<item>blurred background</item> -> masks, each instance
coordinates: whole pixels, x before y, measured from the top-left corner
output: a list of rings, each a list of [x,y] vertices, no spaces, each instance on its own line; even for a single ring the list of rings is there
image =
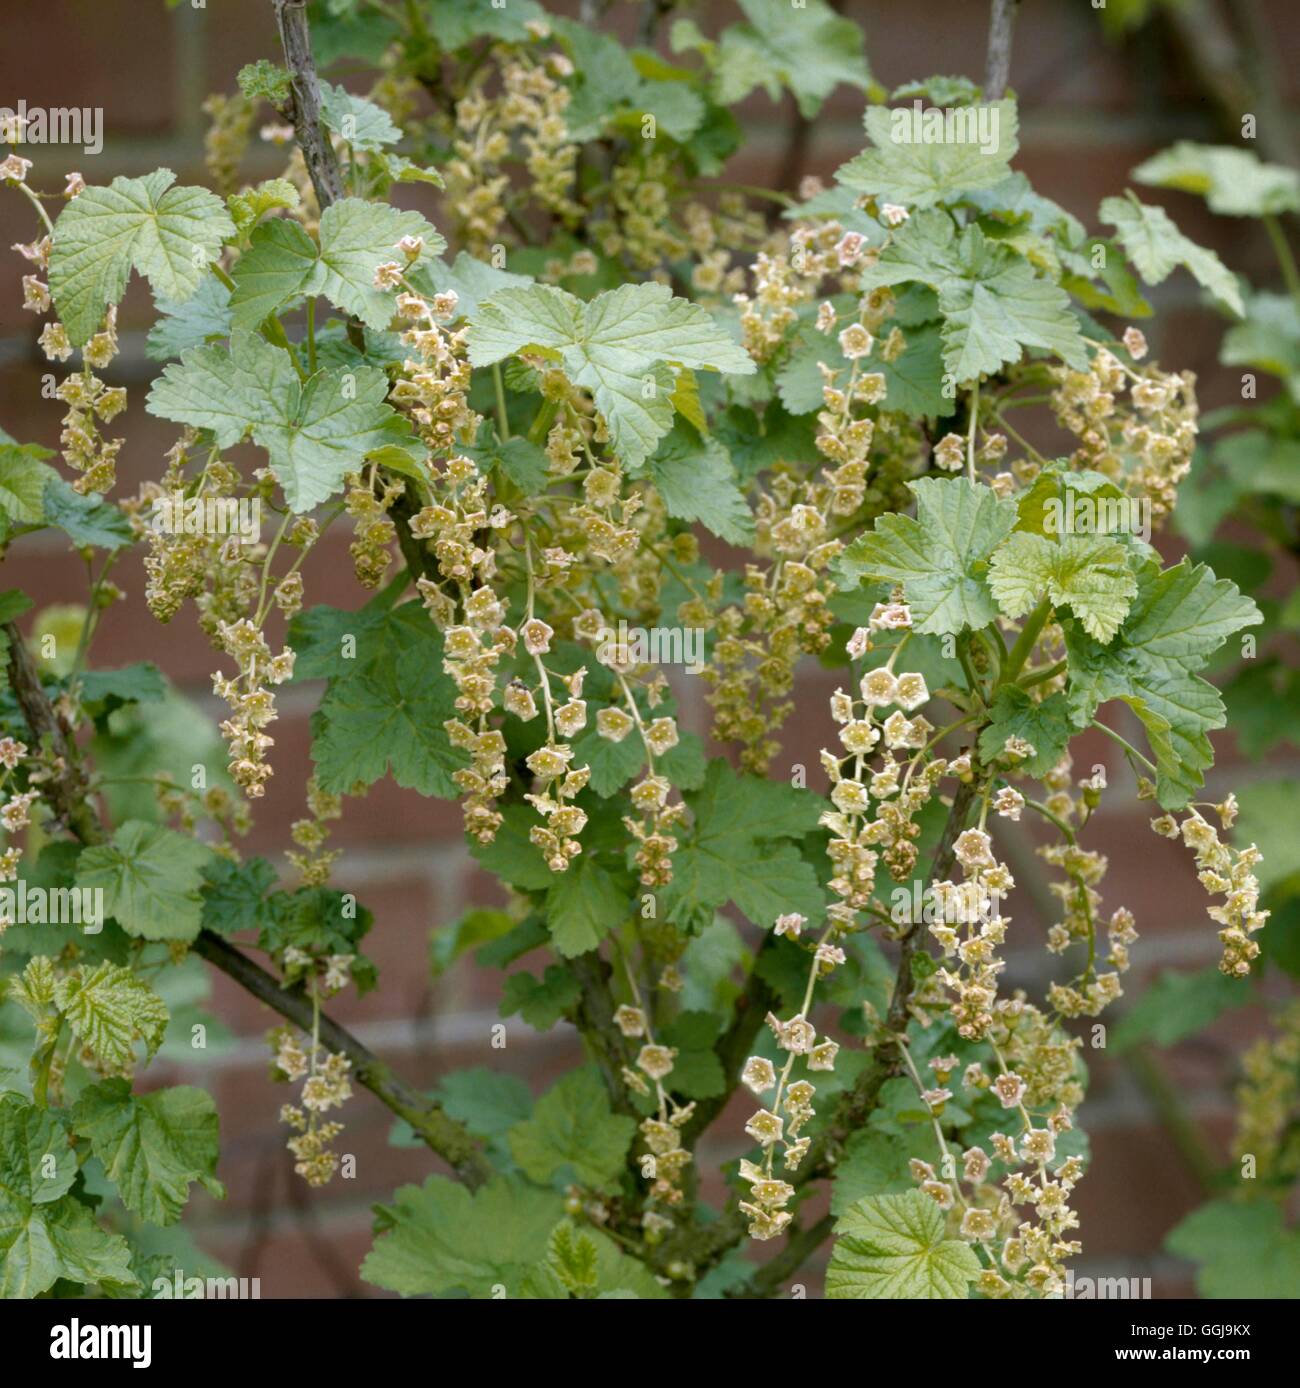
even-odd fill
[[[1105,764],[1114,786],[1087,837],[1110,857],[1107,906],[1129,905],[1141,931],[1122,1006],[1129,1011],[1148,983],[1173,971],[1135,1021],[1115,1023],[1106,1050],[1086,1052],[1093,1083],[1081,1118],[1092,1139],[1093,1167],[1077,1193],[1085,1244],[1078,1275],[1152,1277],[1155,1296],[1191,1293],[1194,1269],[1163,1248],[1166,1234],[1206,1196],[1230,1141],[1242,1052],[1265,1026],[1260,1006],[1228,1006],[1208,973],[1220,951],[1187,850],[1152,834],[1117,747],[1101,737],[1075,755],[1079,775]],[[1098,200],[1124,190],[1131,168],[1177,139],[1240,144],[1243,113],[1258,117],[1253,148],[1266,160],[1295,166],[1300,145],[1300,20],[1293,0],[1023,0],[1010,79],[1020,102],[1021,152],[1015,166],[1095,231]],[[1226,324],[1184,274],[1148,292],[1157,314],[1142,325],[1162,366],[1195,371],[1204,410],[1241,409],[1243,369],[1258,370],[1263,443],[1207,446],[1178,527],[1158,540],[1168,562],[1191,550],[1259,596],[1268,614],[1257,657],[1228,687],[1231,733],[1218,734],[1208,800],[1236,789],[1246,807],[1242,840],[1259,839],[1279,917],[1264,993],[1276,1000],[1294,992],[1300,925],[1288,917],[1289,879],[1300,870],[1300,768],[1291,713],[1300,705],[1292,644],[1300,446],[1293,436],[1300,344],[1291,304],[1291,348],[1227,351],[1234,365],[1221,366]],[[233,91],[242,64],[280,54],[269,0],[8,0],[0,56],[0,105],[102,107],[104,150],[36,147],[38,185],[56,188],[72,168],[94,183],[169,166],[182,182],[204,182],[205,97]],[[380,986],[363,1000],[345,995],[330,1009],[412,1082],[430,1088],[446,1071],[484,1063],[506,1068],[538,1092],[575,1058],[577,1037],[566,1025],[543,1037],[511,1017],[504,1052],[490,1050],[502,978],[467,959],[438,977],[431,966],[430,931],[501,896],[464,850],[457,805],[419,798],[384,781],[364,799],[347,801],[332,843],[344,849],[333,885],[356,893],[377,918],[366,948],[381,970]],[[391,1144],[391,1115],[362,1090],[346,1108],[340,1150],[356,1155],[356,1177],[313,1191],[293,1175],[262,1035],[277,1019],[221,976],[204,1008],[220,1018],[203,1065],[168,1051],[150,1078],[205,1085],[219,1101],[225,1203],[196,1194],[186,1223],[200,1246],[241,1276],[260,1277],[263,1296],[379,1295],[355,1271],[371,1243],[371,1205],[438,1166],[426,1151]],[[164,629],[146,613],[138,553],[113,575],[130,596],[105,616],[92,659],[100,667],[154,659],[187,699],[122,732],[113,755],[146,771],[196,761],[219,713],[209,682],[217,662],[188,611]],[[872,74],[886,89],[936,73],[982,76],[988,7],[979,0],[845,0],[834,8],[863,26]],[[748,137],[727,171],[731,181],[793,189],[805,174],[828,175],[861,148],[861,95],[841,86],[813,122],[758,92],[738,110]],[[43,396],[37,319],[21,311],[21,258],[5,249],[10,274],[0,286],[0,425],[18,440],[57,448],[60,406]],[[143,391],[159,369],[143,352],[152,305],[136,278],[120,315],[124,350],[107,377],[131,391],[118,495],[159,474],[175,428],[143,414]],[[313,687],[280,691],[273,778],[257,812],[249,849],[275,860],[303,808]],[[1281,287],[1276,251],[1260,222],[1213,215],[1197,196],[1143,188],[1143,200],[1163,202],[1185,232],[1261,288]],[[32,537],[6,559],[5,587],[22,586],[42,605],[82,601],[85,575],[58,535]],[[360,606],[341,526],[314,552],[305,569],[307,605]],[[1045,957],[1039,930],[1014,931],[1010,985],[1042,986]],[[816,717],[791,722],[783,762],[813,764],[825,729]],[[707,1169],[745,1146],[735,1104],[699,1161]],[[0,247],[33,236],[25,201],[0,195]],[[280,171],[282,153],[256,140],[241,175],[248,181]],[[732,4],[710,1],[684,7],[708,34],[738,15]],[[605,24],[631,41],[644,4],[614,0]],[[811,668],[798,692],[807,707],[819,710],[835,678]],[[1034,859],[1022,850],[1015,872],[1028,896],[1018,920],[1034,921]],[[706,711],[689,681],[681,688],[684,726],[706,732]],[[437,218],[435,194],[402,188],[402,200]],[[197,1006],[207,985],[196,960],[189,994],[173,1006]],[[364,93],[370,80],[342,64],[329,74]],[[1213,1023],[1192,1040],[1162,1045],[1207,1016]],[[1300,245],[1293,215],[1284,233]],[[433,0],[462,7],[488,0]]]

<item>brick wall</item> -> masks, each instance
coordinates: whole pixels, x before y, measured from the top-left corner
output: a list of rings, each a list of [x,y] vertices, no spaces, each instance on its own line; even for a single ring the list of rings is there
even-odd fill
[[[0,61],[0,105],[102,105],[106,138],[102,155],[39,150],[37,172],[46,187],[71,167],[96,183],[166,164],[184,181],[202,180],[200,102],[210,90],[229,90],[242,63],[276,51],[269,0],[214,0],[168,12],[159,0],[10,0]],[[387,782],[348,804],[334,841],[347,849],[334,879],[374,909],[377,924],[366,946],[381,968],[381,985],[369,998],[339,1000],[336,1014],[417,1085],[466,1064],[503,1064],[540,1090],[577,1055],[576,1037],[565,1028],[543,1039],[512,1018],[505,1052],[488,1049],[500,982],[466,964],[433,984],[426,964],[428,929],[499,895],[463,850],[456,806],[422,799]],[[313,1193],[294,1177],[276,1114],[285,1092],[268,1083],[262,1034],[276,1019],[221,976],[213,989],[213,1007],[235,1033],[235,1044],[208,1066],[159,1066],[158,1082],[196,1082],[215,1093],[222,1117],[224,1204],[196,1194],[190,1221],[202,1244],[245,1276],[260,1276],[264,1295],[374,1295],[354,1271],[369,1245],[370,1206],[404,1181],[419,1181],[436,1165],[425,1151],[389,1147],[390,1114],[363,1092],[347,1107],[344,1149],[357,1155],[357,1177]],[[1022,102],[1022,166],[1038,188],[1093,224],[1099,198],[1120,190],[1132,165],[1176,137],[1222,139],[1216,118],[1156,32],[1144,33],[1121,48],[1106,43],[1088,0],[1025,0],[1011,78]],[[1080,1274],[1152,1276],[1159,1295],[1188,1291],[1187,1269],[1159,1252],[1163,1235],[1199,1197],[1194,1182],[1131,1072],[1090,1054],[1094,1083],[1083,1117],[1093,1141],[1095,1169],[1079,1190],[1086,1248]],[[1106,900],[1132,906],[1142,932],[1129,991],[1158,967],[1200,967],[1216,956],[1214,932],[1184,850],[1150,835],[1139,809],[1122,810],[1128,775],[1110,742],[1099,737],[1078,759],[1105,763],[1119,789],[1089,838],[1112,857]],[[841,10],[864,24],[873,71],[887,87],[934,72],[980,73],[987,6],[974,0],[850,0]],[[212,716],[211,653],[187,612],[164,630],[145,611],[138,557],[115,576],[131,595],[106,616],[94,657],[101,666],[152,658]],[[59,410],[39,395],[42,371],[32,316],[20,312],[19,259],[12,255],[0,298],[0,423],[20,440],[57,444]],[[134,281],[122,315],[125,349],[111,375],[133,391],[120,472],[124,492],[158,472],[175,430],[142,413],[143,387],[157,370],[142,354],[149,296]],[[257,809],[256,850],[274,858],[299,813],[315,689],[282,692],[273,781]],[[1231,1128],[1222,1088],[1254,1019],[1233,1016],[1167,1058],[1171,1081],[1217,1144]],[[1231,387],[1214,365],[1221,324],[1198,307],[1194,286],[1177,276],[1153,295],[1159,309],[1155,355],[1199,372],[1207,407],[1227,401]],[[43,604],[83,598],[83,574],[57,541],[36,537],[9,558],[4,586],[22,585]],[[737,181],[764,183],[783,165],[793,111],[759,95],[742,111],[748,138],[734,169]],[[1256,278],[1269,277],[1269,248],[1255,229],[1213,221],[1189,198],[1169,203],[1183,228]],[[846,93],[830,101],[807,135],[803,172],[829,174],[860,147],[859,100]],[[342,531],[335,531],[305,566],[308,602],[358,606]],[[1041,983],[1043,922],[1027,900],[1017,912],[1009,985]],[[1300,40],[1288,0],[1258,6],[1294,108]],[[699,1154],[703,1171],[741,1150],[739,1100]],[[825,722],[814,716],[794,722],[783,762],[814,764]],[[0,247],[31,236],[23,200],[0,196]],[[1258,768],[1237,769],[1227,736],[1210,787],[1225,789]],[[830,684],[814,671],[799,686],[801,705],[821,711]],[[703,732],[707,722],[694,691],[684,690],[683,723]],[[630,28],[633,7],[619,1],[614,18]]]

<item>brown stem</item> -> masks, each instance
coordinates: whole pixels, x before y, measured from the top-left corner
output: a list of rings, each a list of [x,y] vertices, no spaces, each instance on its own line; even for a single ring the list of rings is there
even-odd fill
[[[305,0],[272,0],[293,94],[291,116],[299,146],[322,211],[343,197],[341,175],[333,147],[322,130],[319,85],[312,56]]]
[[[986,65],[983,96],[986,101],[995,101],[1004,96],[1009,80],[1012,49],[1012,38],[1019,0],[992,0],[992,4],[986,54]]]

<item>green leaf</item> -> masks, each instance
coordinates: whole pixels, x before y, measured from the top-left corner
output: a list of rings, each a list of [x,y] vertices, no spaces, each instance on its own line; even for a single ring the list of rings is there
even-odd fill
[[[528,891],[547,890],[554,884],[555,875],[547,864],[540,849],[530,841],[530,829],[538,822],[536,814],[529,805],[505,805],[502,811],[503,821],[491,843],[484,844],[474,840],[469,846],[471,854],[486,870],[513,886]]]
[[[243,253],[234,269],[235,288],[228,296],[231,327],[252,332],[270,315],[302,293],[314,269],[319,252],[315,242],[298,222],[289,218],[277,218],[257,227],[252,233],[248,250]]]
[[[665,1088],[674,1094],[689,1099],[702,1099],[721,1096],[726,1092],[726,1078],[715,1047],[721,1028],[721,1020],[716,1014],[706,1011],[683,1011],[669,1023],[658,1030],[657,1039],[678,1051],[671,1073],[665,1082]]]
[[[443,723],[456,715],[454,686],[442,668],[442,644],[431,628],[428,641],[407,647],[392,663],[376,661],[363,673],[331,684],[312,720],[312,756],[320,783],[327,791],[347,791],[355,785],[369,786],[389,773],[399,786],[417,790],[421,795],[455,799],[459,793],[452,775],[466,764],[465,755],[450,744]]]
[[[169,1016],[167,1008],[151,985],[128,969],[105,961],[92,968],[83,964],[60,980],[55,991],[55,1003],[80,1041],[106,1066],[118,1070],[128,1070],[134,1061],[133,1050],[136,1040],[144,1040],[149,1058],[155,1053],[163,1040]]]
[[[1233,325],[1223,337],[1220,360],[1225,365],[1247,365],[1270,372],[1286,381],[1292,400],[1300,404],[1300,309],[1291,295],[1257,292],[1249,297],[1246,305],[1247,321]],[[1287,442],[1274,438],[1275,443]]]
[[[1045,536],[1019,531],[1010,536],[990,559],[988,584],[1003,613],[1014,620],[1027,615],[1045,595],[1055,607],[1068,606],[1088,633],[1102,643],[1109,642],[1125,619],[1137,589],[1137,581],[1128,564],[1125,546],[1107,537],[1066,534],[1055,541]]]
[[[447,247],[444,239],[419,213],[399,210],[388,205],[348,197],[330,206],[322,215],[320,225],[320,258],[303,291],[309,295],[321,294],[374,329],[386,327],[394,312],[393,294],[376,288],[373,281],[377,266],[386,261],[405,262],[397,243],[404,236],[420,236],[424,242],[423,255],[437,256]]]
[[[1248,782],[1239,791],[1240,811],[1234,836],[1240,843],[1256,843],[1265,858],[1253,869],[1263,890],[1292,896],[1300,887],[1300,868],[1294,853],[1294,827],[1300,820],[1300,781],[1293,779],[1268,779]]]
[[[63,530],[78,547],[93,546],[113,551],[133,543],[134,537],[130,522],[119,508],[95,493],[81,495],[59,477],[47,481],[43,499],[44,512],[47,523]]]
[[[753,518],[744,494],[738,486],[727,448],[712,436],[702,438],[690,425],[677,422],[644,468],[658,491],[670,516],[686,521],[698,521],[714,534],[734,545],[744,545],[754,537]]]
[[[715,61],[714,98],[724,105],[733,105],[761,85],[774,102],[779,98],[782,85],[792,90],[803,117],[814,118],[826,98],[841,82],[864,90],[871,80],[860,25],[837,15],[824,0],[809,0],[797,10],[784,0],[738,0],[748,22],[729,25],[720,36]]]
[[[933,106],[919,113],[914,107],[867,106],[864,125],[874,146],[837,170],[836,179],[846,187],[918,210],[959,200],[960,194],[995,187],[1010,176],[1009,163],[1018,150],[1018,115],[1015,100],[1005,99],[996,102],[952,108],[947,112]]]
[[[207,343],[211,339],[228,337],[232,329],[231,290],[214,275],[207,275],[189,299],[181,303],[161,298],[156,306],[160,316],[151,329],[146,340],[146,355],[156,361],[168,361],[179,357],[189,348]]]
[[[825,804],[816,794],[780,783],[736,776],[723,761],[711,761],[702,789],[685,797],[694,815],[694,825],[674,856],[673,882],[659,890],[661,914],[683,933],[693,933],[711,923],[715,911],[731,901],[753,922],[766,929],[782,913],[797,911],[814,920],[824,912],[824,900],[814,871],[793,845],[780,839],[799,837],[815,828]]]
[[[884,1194],[859,1200],[836,1222],[836,1239],[826,1274],[826,1295],[833,1299],[966,1299],[970,1282],[979,1274],[980,1263],[969,1243],[944,1238],[945,1216],[932,1199],[915,1189],[904,1194]]]
[[[473,366],[490,365],[531,346],[554,351],[572,383],[590,390],[597,407],[608,422],[618,456],[631,465],[642,462],[672,425],[672,375],[663,364],[752,375],[755,363],[714,321],[705,308],[673,296],[667,286],[647,281],[604,292],[587,304],[563,290],[542,284],[501,290],[481,306],[471,334],[470,357]]]
[[[22,446],[0,443],[0,513],[16,524],[41,525],[45,520],[43,500],[45,488],[50,482],[58,479],[58,473],[40,459],[50,455],[48,450],[32,445]]]
[[[126,1287],[138,1285],[130,1266],[130,1247],[122,1236],[108,1233],[98,1226],[88,1208],[68,1193],[77,1174],[77,1160],[63,1124],[52,1113],[38,1108],[16,1093],[0,1094],[0,1298],[31,1299],[40,1296],[61,1280],[88,1285],[104,1282]],[[54,1159],[54,1174],[46,1175],[43,1168],[50,1157]]]
[[[1284,1227],[1282,1209],[1270,1201],[1241,1202],[1221,1198],[1192,1211],[1167,1237],[1164,1244],[1170,1252],[1198,1263],[1196,1282],[1198,1293],[1205,1298],[1254,1299],[1295,1298],[1300,1287],[1300,1231]]]
[[[298,223],[283,217],[263,224],[253,231],[249,248],[234,269],[235,290],[230,297],[234,328],[252,330],[270,314],[297,297],[321,295],[376,330],[386,327],[395,312],[393,294],[375,287],[374,275],[381,262],[406,262],[397,242],[406,235],[423,237],[425,255],[439,255],[446,242],[420,214],[357,198],[345,198],[327,208],[320,220],[320,249]]]
[[[464,1124],[474,1136],[490,1140],[504,1137],[510,1129],[528,1118],[533,1109],[533,1099],[526,1083],[517,1076],[480,1066],[452,1073],[439,1080],[436,1096],[449,1116]]]
[[[382,370],[372,367],[321,370],[302,383],[288,354],[252,334],[235,333],[229,350],[222,347],[197,347],[186,352],[179,363],[167,367],[150,392],[145,409],[159,417],[211,430],[219,448],[231,447],[249,433],[268,452],[271,467],[281,485],[286,500],[295,513],[309,510],[332,497],[348,472],[359,471],[367,454],[389,445],[403,446],[410,437],[409,425],[385,401],[389,384]]]
[[[150,662],[138,662],[122,668],[87,671],[79,676],[82,702],[98,718],[128,704],[145,702],[150,703],[162,701],[167,693],[167,682],[158,667]]]
[[[481,304],[502,289],[527,286],[533,277],[500,269],[461,250],[451,265],[440,259],[432,259],[420,265],[414,273],[414,282],[422,288],[426,283],[429,293],[456,292],[458,299],[456,316],[475,321]]]
[[[272,865],[263,858],[255,857],[242,864],[231,863],[228,859],[213,857],[203,869],[202,908],[202,925],[228,937],[241,931],[261,928],[267,912],[266,895],[277,883],[277,874]]]
[[[840,1161],[835,1165],[831,1204],[831,1214],[842,1216],[858,1201],[864,1198],[886,1194],[905,1194],[916,1189],[909,1165],[913,1153],[908,1141],[898,1135],[869,1127],[855,1132],[849,1137]]]
[[[465,912],[456,922],[433,929],[430,939],[430,956],[433,976],[438,978],[449,969],[463,954],[484,944],[500,938],[515,928],[518,922],[507,912],[488,908],[479,908]]]
[[[50,255],[49,289],[73,345],[82,346],[100,327],[107,306],[121,300],[131,268],[147,278],[156,296],[181,304],[197,289],[209,263],[216,259],[223,241],[235,234],[235,227],[220,198],[203,187],[173,187],[175,173],[161,168],[140,178],[116,177],[108,187],[88,187],[64,207],[55,226]]]
[[[1300,210],[1300,176],[1291,168],[1262,161],[1253,151],[1231,146],[1213,146],[1181,141],[1147,160],[1132,172],[1135,180],[1149,186],[1172,188],[1203,195],[1212,211],[1224,215],[1258,217]]]
[[[189,1184],[198,1180],[212,1195],[222,1198],[225,1191],[214,1175],[219,1149],[219,1122],[214,1099],[203,1090],[183,1085],[136,1096],[126,1079],[110,1079],[83,1090],[72,1112],[72,1126],[78,1135],[87,1139],[128,1208],[154,1224],[168,1225],[178,1220],[189,1197]]]
[[[1099,212],[1101,221],[1116,228],[1117,236],[1127,255],[1146,283],[1159,284],[1181,264],[1202,286],[1240,315],[1245,311],[1236,279],[1213,251],[1200,247],[1182,234],[1163,208],[1141,204],[1130,191],[1125,198],[1111,197],[1103,200]]]
[[[1207,1027],[1223,1013],[1252,1001],[1253,993],[1249,980],[1225,976],[1216,966],[1189,973],[1178,973],[1166,970],[1145,990],[1136,1004],[1126,1012],[1112,1032],[1110,1044],[1112,1052],[1118,1055],[1141,1043],[1169,1046]]]
[[[318,959],[333,955],[353,954],[350,972],[360,994],[374,986],[376,973],[373,963],[359,952],[359,946],[373,924],[373,915],[366,907],[358,906],[353,897],[327,887],[304,887],[292,892],[278,892],[269,897],[257,947],[279,957],[292,947]]]
[[[211,851],[198,840],[161,826],[134,820],[121,824],[110,843],[85,849],[78,859],[77,880],[78,887],[104,890],[105,909],[129,934],[152,940],[192,940],[199,934],[203,906],[198,892],[203,880],[202,871],[211,858]]]
[[[629,915],[633,898],[631,878],[625,874],[615,875],[601,866],[587,853],[565,872],[558,874],[548,893],[546,915],[553,946],[562,957],[571,958],[596,948],[602,939]]]
[[[1036,703],[1029,692],[1011,684],[1001,687],[989,711],[990,720],[979,736],[979,752],[985,763],[990,765],[1002,753],[1006,740],[1012,736],[1024,739],[1035,748],[1035,754],[1020,765],[1032,777],[1043,777],[1058,763],[1075,731],[1064,694],[1055,693]]]
[[[458,1290],[472,1297],[492,1297],[497,1286],[505,1287],[506,1297],[519,1295],[525,1278],[534,1265],[546,1257],[550,1233],[562,1215],[562,1200],[558,1193],[541,1190],[514,1179],[496,1177],[471,1194],[464,1186],[440,1176],[431,1176],[422,1186],[399,1187],[390,1206],[376,1206],[376,1242],[361,1267],[362,1276],[372,1284],[406,1295],[441,1295]]]
[[[1216,690],[1195,674],[1231,633],[1264,620],[1255,604],[1227,580],[1217,580],[1208,568],[1185,561],[1161,572],[1153,562],[1140,570],[1138,592],[1124,625],[1107,647],[1100,644],[1070,621],[1064,622],[1070,677],[1067,695],[1075,727],[1087,726],[1099,704],[1115,697],[1129,704],[1145,725],[1158,768],[1157,791],[1160,804],[1169,810],[1183,807],[1203,781],[1203,771],[1214,762],[1208,732],[1225,724],[1224,706]]]
[[[594,1069],[588,1067],[572,1072],[555,1084],[536,1104],[531,1118],[510,1129],[509,1140],[514,1159],[526,1176],[543,1185],[559,1179],[567,1183],[574,1181],[597,1190],[615,1189],[623,1172],[627,1152],[637,1129],[633,1117],[612,1113],[605,1088]]]
[[[1020,360],[1025,348],[1038,348],[1055,354],[1077,369],[1086,369],[1087,353],[1067,295],[1058,285],[1035,274],[1031,264],[1012,250],[988,239],[976,225],[967,225],[959,237],[949,214],[929,209],[911,218],[863,275],[863,288],[914,282],[925,283],[936,291],[943,322],[944,363],[958,381],[969,381]]]
[[[891,513],[878,518],[872,531],[860,535],[840,556],[841,589],[855,588],[861,580],[902,584],[912,611],[914,629],[920,633],[955,634],[968,628],[980,629],[996,619],[999,611],[988,582],[989,558],[1016,525],[1017,513],[1014,501],[998,497],[990,488],[959,478],[927,478],[909,484],[917,500],[917,517]]]
[[[401,140],[401,132],[384,110],[371,101],[353,94],[341,87],[327,82],[320,82],[320,90],[322,123],[354,148],[363,151],[375,151]]]
[[[504,980],[499,1015],[508,1016],[518,1013],[527,1024],[539,1031],[548,1031],[579,1001],[581,993],[577,980],[567,969],[557,965],[550,965],[541,980],[525,972],[510,975]]]

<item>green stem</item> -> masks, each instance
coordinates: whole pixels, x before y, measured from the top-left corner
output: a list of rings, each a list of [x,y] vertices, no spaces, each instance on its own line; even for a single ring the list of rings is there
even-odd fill
[[[309,297],[306,308],[306,325],[309,366],[310,373],[314,375],[317,369],[317,359],[315,327],[316,300]]]
[[[1300,270],[1292,253],[1278,218],[1271,214],[1265,214],[1261,220],[1272,243],[1284,281],[1298,309],[1300,309]]]
[[[499,441],[503,443],[511,438],[505,399],[503,379],[499,362],[492,365],[492,372],[496,405],[496,413]]]
[[[1015,681],[1029,656],[1051,612],[1051,604],[1048,598],[1044,597],[1030,614],[1007,658],[1002,675],[1002,684],[1008,684]]]
[[[1093,720],[1090,726],[1102,732],[1120,745],[1131,756],[1148,768],[1151,773],[1158,774],[1158,769],[1155,764],[1140,753],[1123,737],[1111,728],[1097,720]]]
[[[980,384],[977,378],[972,389],[969,406],[970,416],[967,445],[967,473],[969,481],[973,483],[976,481],[975,460],[975,439],[978,416]]]

